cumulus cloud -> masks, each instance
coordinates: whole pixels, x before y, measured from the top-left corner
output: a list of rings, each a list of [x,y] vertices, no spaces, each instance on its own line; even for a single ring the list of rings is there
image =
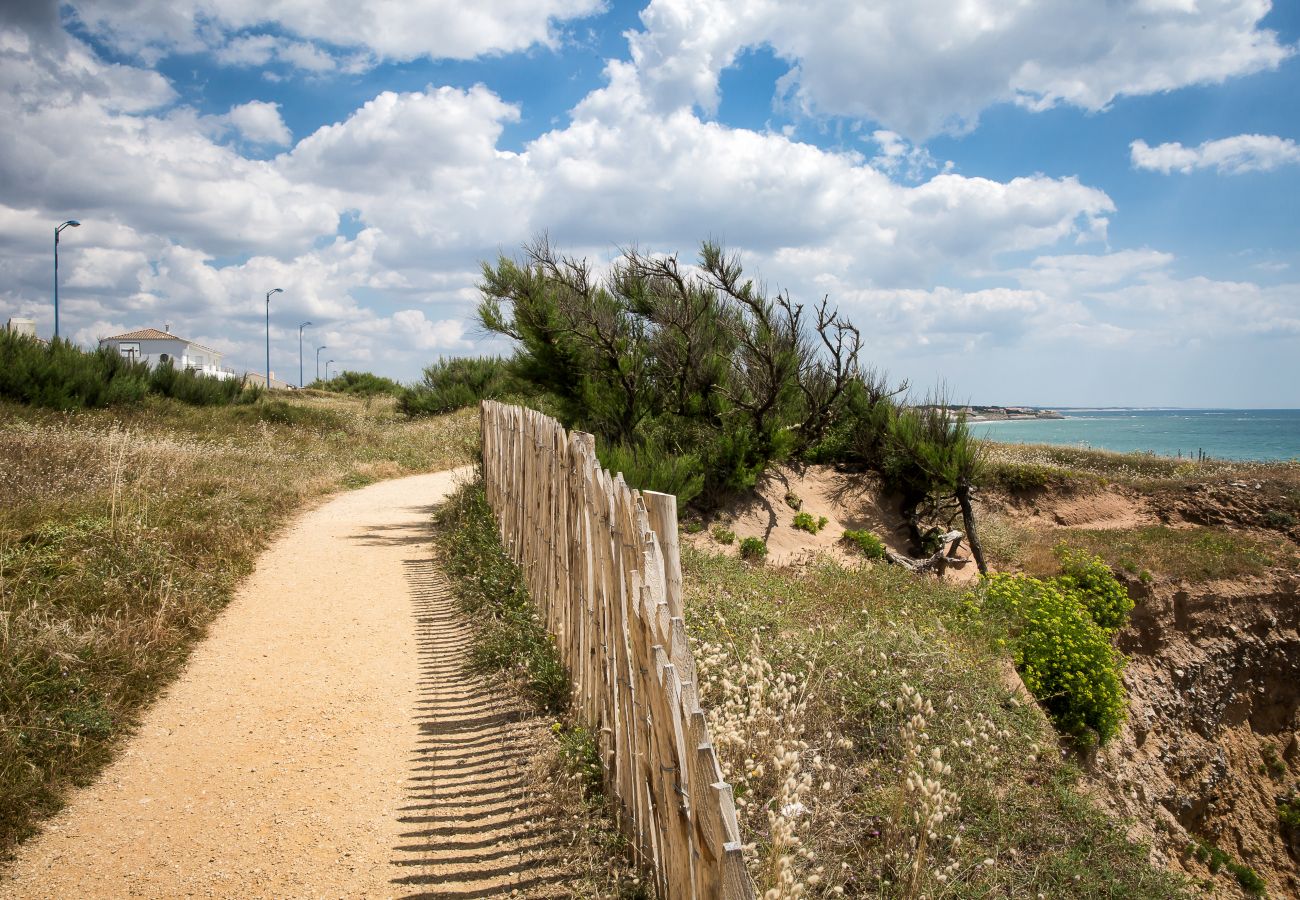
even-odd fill
[[[1171,275],[1172,257],[1155,249],[1089,254],[1087,243],[1104,239],[1115,205],[1104,191],[1075,179],[1032,175],[1000,181],[947,171],[899,132],[878,129],[859,152],[826,150],[777,134],[727,127],[682,106],[666,110],[636,64],[612,62],[604,85],[579,103],[564,123],[515,150],[503,150],[502,135],[525,112],[484,85],[381,93],[294,143],[275,104],[253,100],[213,117],[179,105],[166,79],[140,66],[108,63],[72,37],[61,47],[16,38],[0,44],[0,113],[10,125],[0,136],[0,237],[11,250],[0,262],[0,315],[30,315],[49,332],[49,227],[72,215],[85,223],[64,247],[61,310],[65,332],[89,341],[101,327],[117,331],[171,321],[178,332],[227,352],[228,364],[260,367],[266,289],[286,288],[272,303],[272,368],[285,373],[297,366],[297,323],[310,320],[304,356],[310,377],[314,346],[326,345],[337,363],[411,378],[433,355],[485,348],[470,324],[479,263],[546,228],[563,248],[604,260],[623,242],[691,257],[701,237],[717,237],[742,254],[751,273],[804,299],[828,293],[872,335],[872,353],[953,352],[1054,340],[1109,346],[1155,331],[1171,342],[1184,332],[1159,321],[1163,316],[1208,328],[1244,309],[1279,335],[1295,320],[1295,286],[1224,288],[1238,308],[1214,305],[1217,283],[1185,283]],[[261,42],[255,34],[237,50],[250,65],[280,57],[282,36]],[[288,148],[272,159],[251,159],[249,144]]]
[[[1282,166],[1300,163],[1300,148],[1294,140],[1268,135],[1245,134],[1204,142],[1195,147],[1186,147],[1178,142],[1170,142],[1151,147],[1142,140],[1134,140],[1130,146],[1133,168],[1169,174],[1176,172],[1186,174],[1205,169],[1213,169],[1220,174],[1238,174],[1270,171]]]
[[[1010,4],[997,0],[975,0],[955,5],[947,0],[813,0],[795,5],[769,0],[653,0],[641,15],[643,28],[629,35],[633,56],[653,97],[664,109],[697,103],[708,112],[717,109],[719,76],[745,48],[767,45],[791,67],[780,86],[782,96],[809,115],[866,118],[917,141],[943,131],[960,133],[973,128],[983,108],[1010,101],[1038,111],[1064,102],[1091,111],[1103,109],[1118,96],[1151,94],[1277,67],[1293,50],[1258,24],[1271,8],[1268,0],[1208,0],[1194,5],[1153,1],[1099,4],[1090,0]]]
[[[227,115],[230,123],[246,140],[256,144],[267,144],[281,146],[289,144],[292,139],[292,134],[284,122],[279,110],[279,104],[262,101],[250,101],[232,108]]]
[[[119,50],[152,62],[170,53],[212,50],[228,61],[241,64],[262,64],[274,54],[301,68],[332,67],[328,48],[361,48],[381,59],[402,61],[421,57],[471,59],[487,53],[516,51],[555,41],[554,23],[589,15],[601,9],[601,0],[538,0],[526,3],[509,0],[399,2],[395,0],[74,0],[71,5],[81,24]],[[250,37],[243,32],[270,26],[301,39],[297,41],[266,41],[263,36]]]

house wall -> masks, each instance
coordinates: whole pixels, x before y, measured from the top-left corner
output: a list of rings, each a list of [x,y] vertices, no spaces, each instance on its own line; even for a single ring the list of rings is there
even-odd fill
[[[122,352],[122,345],[138,344],[139,348],[138,360],[153,366],[161,362],[165,354],[179,369],[194,368],[204,374],[220,377],[229,377],[220,367],[221,354],[202,350],[179,338],[167,340],[156,339],[133,341],[103,340],[100,345],[111,347],[118,352]]]

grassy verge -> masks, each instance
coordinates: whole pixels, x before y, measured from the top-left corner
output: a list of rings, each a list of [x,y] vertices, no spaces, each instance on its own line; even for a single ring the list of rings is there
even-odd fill
[[[1264,575],[1275,567],[1300,567],[1300,551],[1286,536],[1243,532],[1220,527],[1169,527],[1162,524],[1120,529],[1056,528],[1048,530],[1024,527],[1002,516],[992,516],[985,521],[989,556],[996,568],[1014,568],[1035,575],[1052,574],[1056,564],[1055,548],[1062,543],[1100,556],[1115,570],[1146,581],[1162,579],[1193,584],[1211,581]]]
[[[1238,462],[1216,459],[1195,460],[1145,453],[1123,453],[1061,445],[1031,445],[990,442],[983,443],[985,455],[993,481],[1009,488],[1035,488],[1076,481],[1083,483],[1116,482],[1138,486],[1201,482],[1226,478],[1263,479],[1289,484],[1293,488],[1300,484],[1300,462]]]
[[[286,397],[244,405],[199,408],[156,397],[126,408],[62,413],[0,403],[0,619],[0,859],[33,830],[40,818],[56,810],[69,786],[88,783],[136,721],[141,710],[178,671],[193,645],[273,534],[291,514],[325,493],[403,474],[440,469],[470,461],[477,443],[477,420],[472,411],[411,424],[395,413],[392,401]]]
[[[975,897],[1015,896],[1160,898],[1183,896],[1179,880],[1148,865],[1144,848],[1134,845],[1080,793],[1078,769],[1057,750],[1057,736],[1037,708],[1012,688],[1000,634],[973,614],[960,589],[883,566],[850,570],[828,562],[802,573],[761,568],[684,549],[689,624],[696,635],[703,701],[753,849],[748,862],[763,894],[817,896]]]
[[[604,793],[599,756],[593,736],[569,715],[569,680],[553,642],[540,621],[519,570],[501,548],[496,522],[479,480],[458,489],[437,513],[439,560],[451,580],[458,605],[476,628],[470,651],[471,667],[481,674],[500,678],[528,699],[536,711],[552,720],[551,731],[555,738],[538,770],[547,783],[536,799],[563,845],[566,862],[574,873],[574,881],[565,885],[573,897],[652,898],[653,889],[630,864],[629,847],[613,821],[611,804]]]

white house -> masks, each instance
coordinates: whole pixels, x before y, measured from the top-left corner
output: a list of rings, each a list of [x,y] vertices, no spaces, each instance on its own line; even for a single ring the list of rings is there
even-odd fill
[[[145,362],[152,366],[170,361],[176,368],[222,379],[239,377],[232,371],[221,367],[222,356],[220,352],[164,331],[151,328],[146,328],[119,335],[103,338],[98,342],[101,348],[110,348],[131,360]]]

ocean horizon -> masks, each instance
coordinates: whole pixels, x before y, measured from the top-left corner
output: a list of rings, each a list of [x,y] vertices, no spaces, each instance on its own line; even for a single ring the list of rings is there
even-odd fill
[[[1054,409],[1065,418],[974,421],[971,425],[973,433],[980,438],[1007,443],[1064,445],[1119,452],[1143,452],[1172,457],[1195,458],[1201,453],[1213,458],[1243,461],[1281,461],[1300,459],[1300,409],[1254,409],[1147,407],[1041,407]]]

